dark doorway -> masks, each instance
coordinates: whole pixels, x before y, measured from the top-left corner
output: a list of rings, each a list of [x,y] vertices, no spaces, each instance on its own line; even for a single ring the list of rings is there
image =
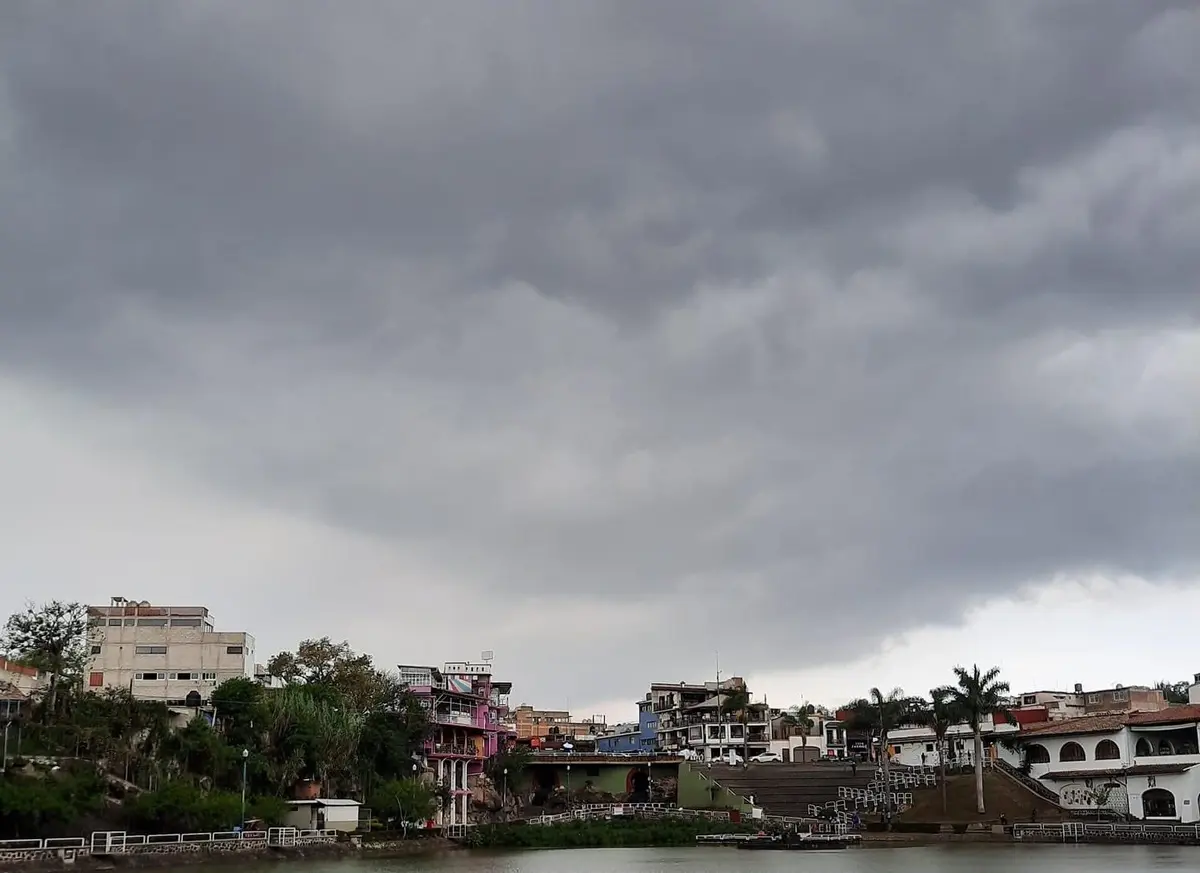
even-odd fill
[[[532,804],[536,806],[544,806],[556,787],[557,782],[554,771],[550,768],[544,767],[531,768],[533,788]]]
[[[191,708],[200,708],[202,701],[201,696],[198,691],[193,690],[187,694],[185,701],[186,705]]]
[[[649,802],[650,794],[650,788],[649,775],[646,769],[642,768],[631,769],[627,778],[628,800],[633,803],[642,803]]]

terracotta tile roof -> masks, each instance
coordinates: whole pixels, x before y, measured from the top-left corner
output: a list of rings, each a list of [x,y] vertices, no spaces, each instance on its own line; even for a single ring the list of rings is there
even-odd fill
[[[1125,725],[1128,714],[1087,716],[1070,719],[1023,726],[1016,736],[1023,739],[1032,736],[1062,736],[1095,733],[1110,733],[1118,731]]]
[[[1200,722],[1200,705],[1191,705],[1172,706],[1160,711],[1130,713],[1128,717],[1128,724],[1132,726],[1166,724],[1189,722]]]

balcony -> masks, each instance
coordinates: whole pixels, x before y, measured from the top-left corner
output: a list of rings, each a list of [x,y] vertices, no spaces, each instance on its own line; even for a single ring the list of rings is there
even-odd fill
[[[467,745],[447,743],[426,743],[426,754],[430,757],[457,757],[475,759],[483,759],[482,749],[478,749],[472,745]]]
[[[431,714],[431,718],[436,724],[469,727],[483,727],[476,724],[476,719],[474,714],[457,711],[435,711]]]

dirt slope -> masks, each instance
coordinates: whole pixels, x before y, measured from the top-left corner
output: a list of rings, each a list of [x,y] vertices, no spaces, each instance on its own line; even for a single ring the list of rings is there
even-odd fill
[[[947,812],[943,813],[939,788],[925,788],[913,792],[913,806],[898,818],[903,821],[938,822],[995,822],[1003,813],[1010,822],[1031,820],[1031,815],[1035,809],[1038,821],[1056,821],[1061,819],[1061,810],[999,773],[984,772],[984,795],[987,812],[981,816],[976,811],[974,776],[969,774],[950,776],[947,785]]]

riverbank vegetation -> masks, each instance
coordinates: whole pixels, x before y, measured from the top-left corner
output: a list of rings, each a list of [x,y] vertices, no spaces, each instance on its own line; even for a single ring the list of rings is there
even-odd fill
[[[83,679],[93,637],[104,629],[90,626],[84,605],[57,602],[28,608],[9,618],[0,637],[0,653],[49,674],[47,687],[33,698],[11,730],[9,769],[0,779],[0,838],[51,834],[91,816],[114,826],[172,831],[226,829],[240,822],[243,786],[251,799],[247,813],[274,823],[282,814],[282,801],[299,782],[317,782],[326,796],[381,797],[380,787],[414,781],[413,760],[431,729],[425,711],[395,674],[375,667],[371,658],[329,638],[304,641],[295,649],[270,659],[267,671],[290,684],[274,690],[248,678],[230,679],[211,691],[211,706],[201,710],[136,699],[129,688],[90,689]],[[409,785],[406,805],[437,801],[435,790]]]
[[[486,825],[473,828],[468,837],[470,846],[484,848],[557,848],[678,846],[695,844],[697,835],[723,833],[756,833],[760,824],[712,821],[700,819],[651,819],[615,817],[607,820],[576,820],[544,825],[532,825],[519,823]]]

